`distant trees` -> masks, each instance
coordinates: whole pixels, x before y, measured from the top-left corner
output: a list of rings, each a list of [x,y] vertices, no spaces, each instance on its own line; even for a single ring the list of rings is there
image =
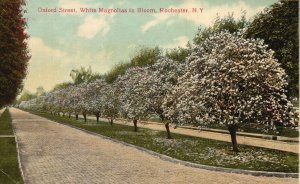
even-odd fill
[[[298,97],[299,91],[299,35],[298,24],[299,4],[298,0],[291,1],[285,0],[281,0],[274,4],[269,8],[262,12],[257,15],[245,32],[245,36],[248,38],[259,38],[263,39],[268,46],[268,48],[275,51],[274,56],[285,70],[288,75],[288,93],[287,93],[290,98]]]
[[[85,82],[91,81],[91,80],[93,76],[92,70],[91,67],[87,68],[87,69],[83,67],[82,67],[78,69],[73,69],[70,74],[70,76],[72,79],[74,84],[79,84]]]
[[[246,28],[249,24],[249,22],[246,18],[246,12],[243,12],[243,13],[240,19],[235,19],[233,15],[233,13],[228,13],[228,15],[222,18],[218,16],[216,18],[212,26],[205,28],[199,28],[197,33],[193,40],[193,42],[195,45],[199,45],[212,35],[217,33],[226,31],[230,33],[234,33]]]
[[[27,45],[25,41],[29,36],[25,32],[26,22],[22,14],[22,7],[25,3],[24,0],[20,0],[8,1],[0,1],[0,108],[8,104],[12,103],[15,98],[22,88],[23,80],[25,78],[26,74],[27,65],[30,57],[28,53]]]
[[[171,49],[166,51],[166,57],[179,62],[184,63],[186,58],[190,53],[191,49],[192,46],[190,44],[188,48],[182,48],[180,47]]]
[[[36,90],[36,96],[39,96],[47,94],[46,93],[45,89],[41,86],[39,86]]]
[[[31,99],[36,98],[36,97],[45,95],[46,93],[45,89],[41,86],[39,86],[36,90],[36,92],[35,93],[31,93],[31,92],[25,89],[22,92],[20,96],[17,100],[16,102],[19,103],[23,101],[27,101]]]
[[[27,101],[36,97],[36,95],[32,93],[27,90],[23,90],[23,91],[19,99],[18,98],[18,103],[22,102],[23,101]]]
[[[114,66],[105,76],[107,82],[110,83],[114,82],[119,76],[125,74],[126,70],[132,67],[143,67],[151,65],[161,56],[162,52],[158,47],[151,48],[145,47],[143,47],[136,51],[136,52],[131,59],[129,63],[120,63]]]

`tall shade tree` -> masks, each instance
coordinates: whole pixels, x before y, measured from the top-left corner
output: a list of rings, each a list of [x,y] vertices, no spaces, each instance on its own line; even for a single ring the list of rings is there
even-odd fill
[[[179,117],[179,121],[183,122],[214,123],[225,124],[230,132],[233,150],[238,151],[236,136],[236,132],[239,126],[246,124],[255,123],[266,129],[273,128],[277,125],[285,126],[294,123],[292,116],[293,112],[292,105],[288,100],[284,89],[287,84],[285,72],[277,61],[273,56],[274,52],[267,49],[262,40],[249,39],[245,39],[235,34],[231,34],[226,32],[222,32],[210,37],[200,45],[194,49],[192,53],[187,59],[187,71],[183,77],[179,79],[179,83],[168,96],[164,104],[167,117]]]
[[[290,98],[298,97],[299,89],[299,33],[298,24],[299,4],[298,0],[281,0],[274,4],[269,8],[257,15],[246,31],[244,35],[248,38],[259,38],[264,39],[265,43],[268,44],[268,48],[275,51],[274,56],[285,70],[288,76],[288,87],[287,85],[289,99]]]
[[[11,1],[7,0],[2,0],[0,3],[0,108],[8,104],[12,103],[15,98],[22,88],[23,84],[23,79],[25,78],[26,74],[27,65],[30,57],[29,57],[26,40],[28,37],[25,31],[26,22],[22,14],[22,6],[26,4],[24,0],[15,0]]]

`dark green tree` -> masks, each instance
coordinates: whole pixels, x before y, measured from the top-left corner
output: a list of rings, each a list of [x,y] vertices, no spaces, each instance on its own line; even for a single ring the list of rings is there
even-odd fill
[[[26,4],[24,0],[1,0],[0,3],[0,108],[13,102],[21,90],[23,86],[23,80],[26,75],[27,65],[30,57],[28,51],[26,42],[25,42],[28,36],[25,32],[26,21],[23,17],[22,10],[23,12],[22,6]]]
[[[91,67],[87,68],[87,69],[83,67],[82,67],[78,69],[73,69],[70,74],[70,76],[72,79],[74,84],[79,84],[84,82],[88,82],[92,80],[93,79],[93,75]]]
[[[64,89],[74,84],[71,82],[61,82],[63,83],[56,84],[53,89],[52,91],[55,91],[60,89]]]
[[[130,69],[131,64],[129,63],[121,63],[123,62],[116,64],[105,76],[106,81],[109,83],[111,83],[116,80],[119,75],[121,75],[125,74],[126,71],[129,67]]]
[[[117,77],[124,74],[128,68],[135,67],[141,67],[148,66],[154,64],[162,53],[159,47],[149,48],[151,47],[143,47],[138,50],[135,53],[131,59],[130,62],[126,63],[119,63],[114,66],[105,76],[106,81],[109,83],[111,83],[117,79]]]
[[[222,18],[218,15],[217,16],[212,26],[205,28],[199,28],[197,33],[193,40],[193,41],[195,45],[199,45],[211,35],[215,33],[218,33],[222,31],[227,31],[231,33],[233,33],[245,28],[249,25],[249,21],[246,18],[246,12],[243,12],[243,13],[240,19],[235,19],[233,15],[235,14],[231,13],[228,13],[228,15]]]
[[[143,66],[145,66],[154,64],[157,60],[160,55],[161,57],[161,49],[160,51],[159,47],[150,48],[146,47],[142,47],[141,49],[137,51],[131,59],[131,66],[145,67]]]
[[[274,55],[275,57],[285,70],[288,75],[288,95],[290,98],[294,97],[298,97],[299,89],[299,69],[298,71],[299,65],[299,47],[298,16],[299,7],[298,4],[298,0],[281,0],[264,11],[258,14],[250,25],[245,34],[246,38],[259,38],[263,39],[268,46],[269,44],[269,48],[275,51]]]
[[[175,61],[182,62],[184,62],[187,56],[191,53],[191,49],[187,48],[183,48],[179,47],[177,48],[171,49],[166,51],[166,57],[167,57]]]
[[[36,90],[35,96],[36,95],[37,96],[41,96],[46,94],[46,93],[45,89],[41,86],[39,86]]]
[[[23,93],[22,91],[21,95],[17,101],[17,104],[21,103],[23,101],[28,101],[29,100],[38,97],[36,95],[27,90],[23,90]]]

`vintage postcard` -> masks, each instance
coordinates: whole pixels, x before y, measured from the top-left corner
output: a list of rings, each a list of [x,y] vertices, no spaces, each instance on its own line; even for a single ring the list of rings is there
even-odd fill
[[[33,184],[135,183],[144,184],[202,183],[285,184],[299,183],[299,0],[110,0],[0,0],[0,184],[20,183]]]

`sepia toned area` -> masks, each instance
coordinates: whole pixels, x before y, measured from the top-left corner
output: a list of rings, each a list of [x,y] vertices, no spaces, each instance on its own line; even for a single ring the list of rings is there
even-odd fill
[[[95,183],[264,183],[299,183],[299,0],[232,0],[228,1],[188,0],[140,1],[128,0],[101,1],[97,0],[1,0],[0,5],[0,184]]]

